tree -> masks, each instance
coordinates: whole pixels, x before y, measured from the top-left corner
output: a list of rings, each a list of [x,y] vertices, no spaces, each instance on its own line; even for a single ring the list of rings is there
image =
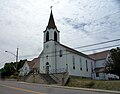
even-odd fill
[[[10,63],[5,63],[4,67],[0,69],[1,75],[3,77],[8,77],[12,75],[15,75],[16,69],[16,62],[12,62]],[[26,63],[24,62],[28,60],[27,59],[23,60],[19,60],[21,61],[17,62],[17,73],[18,71],[22,66],[23,68],[23,64]]]
[[[118,47],[114,49],[111,49],[110,51],[110,55],[107,61],[106,66],[106,72],[109,73],[118,75],[120,78],[120,48]]]
[[[2,68],[0,69],[1,75],[1,77],[8,77],[12,75],[14,73],[13,62],[9,63],[5,63],[4,68]]]

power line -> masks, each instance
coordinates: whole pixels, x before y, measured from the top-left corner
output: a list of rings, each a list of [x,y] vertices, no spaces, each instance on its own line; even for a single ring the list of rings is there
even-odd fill
[[[104,47],[94,49],[81,51],[81,52],[85,52],[97,50],[108,48],[118,46],[120,46],[120,44],[116,45]],[[61,55],[65,55],[72,54],[74,53],[69,53],[71,52],[64,54]],[[52,55],[50,56],[47,57],[55,57],[55,55]],[[42,58],[46,58],[46,56],[44,57],[40,57]],[[58,55],[56,55],[56,56],[60,56]]]
[[[92,46],[97,45],[108,43],[116,41],[119,41],[120,39],[115,39],[117,40],[112,40],[104,42],[93,44],[83,46],[79,47],[72,48],[75,49],[76,49],[88,47]],[[117,12],[109,14],[98,19],[93,21],[89,22],[90,24],[96,21],[110,16],[116,14],[120,12],[120,11],[117,11]],[[45,53],[45,54],[54,53],[56,52],[47,52],[49,53]],[[90,50],[86,50],[84,52],[88,51]],[[33,56],[31,55],[26,55],[29,56]],[[26,56],[22,56],[20,57],[24,57]],[[37,55],[37,54],[36,53],[36,55]]]
[[[33,54],[31,55],[27,55],[19,56],[19,58],[28,57],[38,56],[38,54]]]
[[[106,42],[101,42],[93,44],[86,45],[79,47],[81,46],[73,48],[71,49],[77,49],[89,47],[93,46],[98,45],[109,43],[117,41],[120,41],[120,39],[113,39],[115,40],[104,41]],[[107,48],[115,46],[120,46],[118,45],[115,45],[111,46],[105,47],[93,49],[81,51],[82,52],[86,52],[94,50],[99,50],[100,49]],[[34,54],[30,55],[18,56],[21,58],[25,57],[29,57],[38,56],[38,54],[36,54],[32,55]],[[43,54],[51,54],[56,52],[54,51],[45,53]],[[62,50],[63,52],[67,50]],[[58,52],[60,51],[55,51]]]
[[[109,46],[99,48],[88,50],[80,51],[83,52],[87,52],[97,50],[108,48],[113,47],[120,46],[120,44],[117,45]],[[58,52],[56,55],[47,55],[47,57],[51,57],[60,56]],[[68,51],[67,53],[61,54],[63,55],[74,54]],[[46,55],[41,56],[43,57],[38,57],[41,58],[46,58]],[[32,58],[26,58],[29,59],[34,59]],[[86,54],[86,56],[87,56],[87,55]]]
[[[14,58],[13,56],[12,58],[10,58],[4,61],[0,62],[0,63],[4,63]]]
[[[94,49],[81,51],[81,52],[85,52],[97,50],[108,48],[113,47],[120,46],[120,44],[116,45],[104,47]]]
[[[83,46],[79,47],[75,47],[74,49],[76,49],[88,47],[97,45],[104,44],[112,42],[119,41],[120,39],[117,39],[113,40],[102,42],[97,43],[88,45]]]
[[[117,41],[120,41],[120,39],[113,39],[115,40],[111,40],[103,42],[95,43],[96,44],[85,45],[80,47],[70,48],[73,49],[77,49],[82,48],[89,47],[93,46],[98,45],[109,43]],[[99,48],[87,50],[80,51],[83,52],[89,52],[89,51],[103,49],[113,47],[118,46],[120,45],[114,45],[110,46]],[[20,58],[25,57],[30,57],[37,56],[39,54],[35,54],[33,55],[29,55],[19,56]],[[50,54],[60,52],[58,51],[54,51],[45,53],[43,54],[47,55],[45,54]],[[63,52],[67,50],[62,50]]]
[[[101,42],[93,44],[83,46],[79,47],[81,46],[77,47],[71,49],[76,49],[88,47],[97,45],[109,43],[117,41],[120,41],[120,39],[113,39],[115,40],[104,41],[106,42]],[[55,51],[50,52],[45,53],[43,54],[48,54],[55,53],[56,52]],[[65,50],[64,50],[62,51],[67,51]],[[56,51],[57,52],[58,52],[60,51]]]
[[[113,47],[120,46],[120,44],[117,45],[109,46],[99,48],[88,50],[80,51],[83,52],[87,52],[97,50],[108,48]],[[56,55],[48,55],[48,57],[51,57],[60,56],[58,52]],[[72,54],[74,53],[68,52],[61,55],[64,55],[62,56]],[[41,58],[46,58],[46,55],[41,56],[43,57],[38,57]],[[34,59],[32,57],[28,57],[30,58],[26,58],[29,59]],[[5,61],[7,61],[11,59],[11,58],[7,60]],[[0,63],[2,63],[6,62],[4,61],[2,62]]]

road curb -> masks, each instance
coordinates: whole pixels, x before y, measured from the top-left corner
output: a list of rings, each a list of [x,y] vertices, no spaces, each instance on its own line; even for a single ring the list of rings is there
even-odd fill
[[[47,87],[53,87],[58,88],[69,89],[78,90],[87,91],[98,92],[107,93],[116,94],[120,94],[120,91],[107,90],[97,89],[85,88],[71,87],[66,86],[52,85],[41,84],[33,83],[24,82],[20,82],[18,83],[30,84],[39,85]]]
[[[62,88],[67,89],[80,90],[86,91],[99,92],[107,93],[111,93],[114,94],[112,93],[116,94],[120,94],[120,91],[116,91],[108,90],[97,89],[85,88],[72,87],[64,86],[53,86],[51,87]]]

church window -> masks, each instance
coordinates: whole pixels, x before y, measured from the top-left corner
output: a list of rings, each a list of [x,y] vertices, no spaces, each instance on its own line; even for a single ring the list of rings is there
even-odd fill
[[[26,72],[27,71],[27,67],[25,67]]]
[[[86,71],[88,71],[88,63],[86,59]]]
[[[99,73],[96,73],[96,77],[99,77]]]
[[[46,64],[47,65],[49,65],[48,61]]]
[[[75,57],[73,55],[73,69],[75,69]]]
[[[47,30],[46,37],[46,42],[49,41],[49,32]]]
[[[43,71],[45,69],[44,65],[43,67]]]
[[[54,41],[58,42],[57,41],[57,34],[55,30],[54,35]]]
[[[80,57],[80,70],[82,70],[82,59]]]
[[[60,57],[62,57],[62,50],[60,50],[60,51],[59,54],[60,52]]]
[[[46,59],[48,59],[48,55],[47,54]]]
[[[91,61],[91,70],[93,73],[93,65]]]

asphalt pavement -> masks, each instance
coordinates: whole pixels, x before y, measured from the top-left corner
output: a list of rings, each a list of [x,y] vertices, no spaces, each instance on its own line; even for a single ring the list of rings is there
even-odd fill
[[[11,81],[1,80],[0,83],[0,94],[116,94],[113,92],[107,92],[91,90],[87,90],[83,89],[84,90],[77,88],[71,88],[67,87],[69,88],[53,85],[46,85],[38,84],[30,83],[18,82],[13,80]],[[118,94],[120,94],[119,92]]]

